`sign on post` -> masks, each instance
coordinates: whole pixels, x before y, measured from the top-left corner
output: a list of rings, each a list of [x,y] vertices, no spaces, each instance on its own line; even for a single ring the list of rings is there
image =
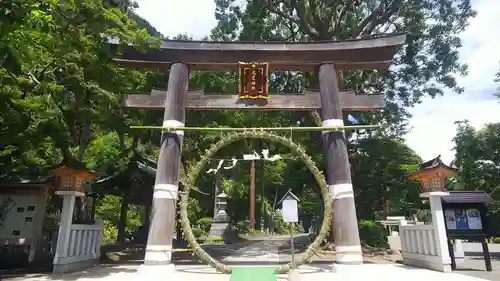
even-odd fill
[[[239,86],[240,90],[239,99],[255,99],[268,100],[268,63],[248,62],[250,63],[240,62],[239,65]]]
[[[298,215],[298,203],[300,200],[289,190],[282,198],[282,199],[277,203],[282,205],[282,216],[284,221],[288,223],[294,223],[299,222]]]
[[[282,214],[283,220],[289,224],[290,240],[292,258],[292,262],[294,262],[294,247],[293,228],[292,224],[298,222],[298,203],[299,199],[289,190],[283,197],[280,201],[282,205]]]
[[[282,203],[282,212],[284,221],[288,223],[294,223],[298,222],[298,205],[296,200],[292,199],[285,199]]]

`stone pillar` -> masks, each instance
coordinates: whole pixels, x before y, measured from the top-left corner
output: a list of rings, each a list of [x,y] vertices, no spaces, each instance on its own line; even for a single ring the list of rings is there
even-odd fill
[[[435,241],[437,249],[437,254],[441,259],[444,273],[451,271],[451,259],[449,253],[447,237],[446,228],[442,206],[441,197],[449,194],[445,192],[429,192],[427,193],[421,194],[421,197],[428,197],[429,199],[432,218],[432,223],[434,230],[435,237],[436,241]]]
[[[63,206],[62,208],[58,234],[57,243],[53,264],[58,265],[60,259],[68,256],[70,237],[75,201],[76,197],[81,197],[85,196],[85,193],[76,191],[56,191],[56,194],[63,197]],[[54,270],[57,270],[55,265]]]
[[[464,251],[463,242],[461,239],[455,239],[453,244],[455,260],[457,264],[461,264],[465,262],[465,255]]]
[[[336,263],[341,264],[359,264],[363,263],[359,234],[351,176],[345,135],[343,131],[335,132],[324,132],[322,136],[326,166],[325,164],[325,173],[331,196],[334,211],[333,214],[333,227],[336,250]],[[319,78],[321,105],[322,126],[325,127],[343,126],[343,117],[339,99],[339,91],[335,68],[333,64],[322,64],[319,69]]]
[[[179,172],[183,135],[184,131],[163,131],[161,138],[160,152],[158,160],[154,190],[150,224],[146,249],[145,252],[145,265],[171,265],[172,244],[175,224],[176,210],[176,201],[178,197]],[[176,63],[171,66],[169,77],[168,86],[165,101],[165,108],[163,126],[176,126],[180,127],[184,126],[185,118],[185,98],[188,85],[188,79],[189,73],[187,65],[180,63]],[[157,267],[154,269],[165,268],[167,267]]]

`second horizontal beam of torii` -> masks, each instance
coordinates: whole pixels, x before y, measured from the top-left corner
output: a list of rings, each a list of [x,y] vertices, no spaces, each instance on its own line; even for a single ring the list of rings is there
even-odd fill
[[[304,111],[319,110],[321,106],[319,91],[315,90],[306,90],[302,93],[294,94],[270,94],[268,102],[257,104],[253,101],[239,100],[237,94],[205,94],[201,91],[191,90],[187,92],[186,110],[243,110],[247,109],[274,110],[287,110]],[[340,104],[344,111],[364,111],[385,108],[384,94],[355,94],[354,91],[340,91]],[[153,89],[150,95],[138,94],[128,94],[125,101],[125,108],[148,109],[163,109],[167,90]]]

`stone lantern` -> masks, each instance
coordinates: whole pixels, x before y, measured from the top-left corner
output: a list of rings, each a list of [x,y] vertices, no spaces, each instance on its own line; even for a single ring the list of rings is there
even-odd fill
[[[228,195],[223,192],[216,197],[217,214],[215,214],[210,229],[209,237],[223,237],[224,233],[228,228],[230,219],[226,211]]]
[[[228,195],[227,195],[223,192],[217,196],[217,200],[216,205],[217,203],[217,213],[215,216],[214,221],[219,222],[229,222],[229,217],[226,210],[227,208],[227,201]]]
[[[422,163],[419,169],[408,176],[409,179],[421,181],[421,192],[420,197],[424,197],[429,199],[430,209],[432,217],[431,225],[434,233],[435,243],[437,250],[437,254],[440,258],[442,264],[451,264],[449,253],[446,229],[442,204],[442,197],[450,195],[444,188],[444,180],[455,173],[457,169],[444,165],[439,156],[431,160]]]
[[[65,161],[53,169],[52,168],[52,173],[55,177],[56,187],[58,191],[66,191],[77,192],[80,196],[84,196],[85,190],[85,183],[94,179],[97,177],[97,174],[91,172],[85,168],[83,163],[76,161]]]
[[[421,197],[428,197],[431,195],[447,195],[444,186],[444,182],[446,178],[452,175],[456,172],[456,169],[448,166],[444,164],[441,160],[439,156],[429,161],[422,163],[419,169],[415,172],[411,173],[408,177],[410,179],[419,181],[421,185]]]

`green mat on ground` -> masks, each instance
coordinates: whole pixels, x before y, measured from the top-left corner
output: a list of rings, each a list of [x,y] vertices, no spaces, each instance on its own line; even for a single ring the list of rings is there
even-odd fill
[[[230,281],[277,281],[273,268],[248,267],[241,267],[239,268],[233,268],[232,271]]]

